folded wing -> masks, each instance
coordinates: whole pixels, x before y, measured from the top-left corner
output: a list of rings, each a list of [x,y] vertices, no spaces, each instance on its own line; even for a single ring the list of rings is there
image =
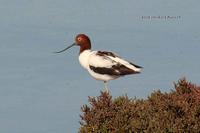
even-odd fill
[[[95,51],[94,53],[90,55],[89,64],[90,69],[96,73],[103,74],[111,75],[116,76],[124,76],[124,75],[140,73],[140,71],[141,67],[127,61],[117,56],[111,52],[99,51]]]

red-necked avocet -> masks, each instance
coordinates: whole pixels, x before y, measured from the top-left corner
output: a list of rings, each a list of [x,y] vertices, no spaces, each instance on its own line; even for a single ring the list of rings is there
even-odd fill
[[[80,64],[86,69],[87,69],[91,76],[98,80],[100,80],[104,82],[104,85],[107,92],[108,92],[107,83],[107,81],[115,79],[119,77],[127,75],[140,73],[142,67],[134,64],[121,58],[117,55],[111,52],[103,51],[92,51],[91,48],[91,42],[88,36],[84,34],[78,34],[75,39],[75,42],[71,45],[64,49],[54,53],[60,53],[72,47],[73,46],[80,46],[79,59]]]

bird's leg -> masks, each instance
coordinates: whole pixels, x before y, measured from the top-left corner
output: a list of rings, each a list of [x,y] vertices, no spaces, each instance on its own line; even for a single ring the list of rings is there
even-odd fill
[[[105,92],[109,93],[109,91],[107,85],[107,81],[104,81]]]

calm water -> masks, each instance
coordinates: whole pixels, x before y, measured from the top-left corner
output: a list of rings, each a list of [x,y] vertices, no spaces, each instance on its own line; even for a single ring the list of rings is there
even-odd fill
[[[79,121],[80,107],[87,102],[87,96],[98,96],[103,87],[102,83],[91,78],[87,72],[79,65],[78,58],[78,47],[75,47],[65,53],[59,54],[53,54],[52,52],[62,49],[73,43],[74,37],[77,33],[85,33],[90,36],[93,44],[93,49],[105,50],[109,50],[117,53],[128,60],[144,67],[142,74],[133,76],[129,76],[109,82],[109,87],[113,97],[126,94],[131,97],[145,98],[154,90],[160,89],[165,92],[169,92],[173,87],[173,82],[184,76],[195,83],[200,84],[200,61],[199,63],[200,39],[200,16],[199,1],[195,0],[190,1],[182,0],[165,1],[161,0],[150,1],[122,0],[117,1],[111,0],[110,2],[103,0],[99,1],[85,0],[62,0],[58,1],[48,0],[22,0],[18,1],[0,0],[0,68],[0,133],[70,133],[77,132],[79,127]]]

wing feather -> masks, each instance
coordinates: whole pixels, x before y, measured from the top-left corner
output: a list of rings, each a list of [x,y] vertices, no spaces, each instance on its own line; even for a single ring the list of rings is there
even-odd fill
[[[90,55],[89,61],[89,65],[90,69],[97,73],[101,74],[105,74],[119,76],[123,76],[123,75],[139,73],[138,68],[137,68],[128,62],[122,59],[114,54],[110,52],[100,51],[96,51],[96,52]]]

